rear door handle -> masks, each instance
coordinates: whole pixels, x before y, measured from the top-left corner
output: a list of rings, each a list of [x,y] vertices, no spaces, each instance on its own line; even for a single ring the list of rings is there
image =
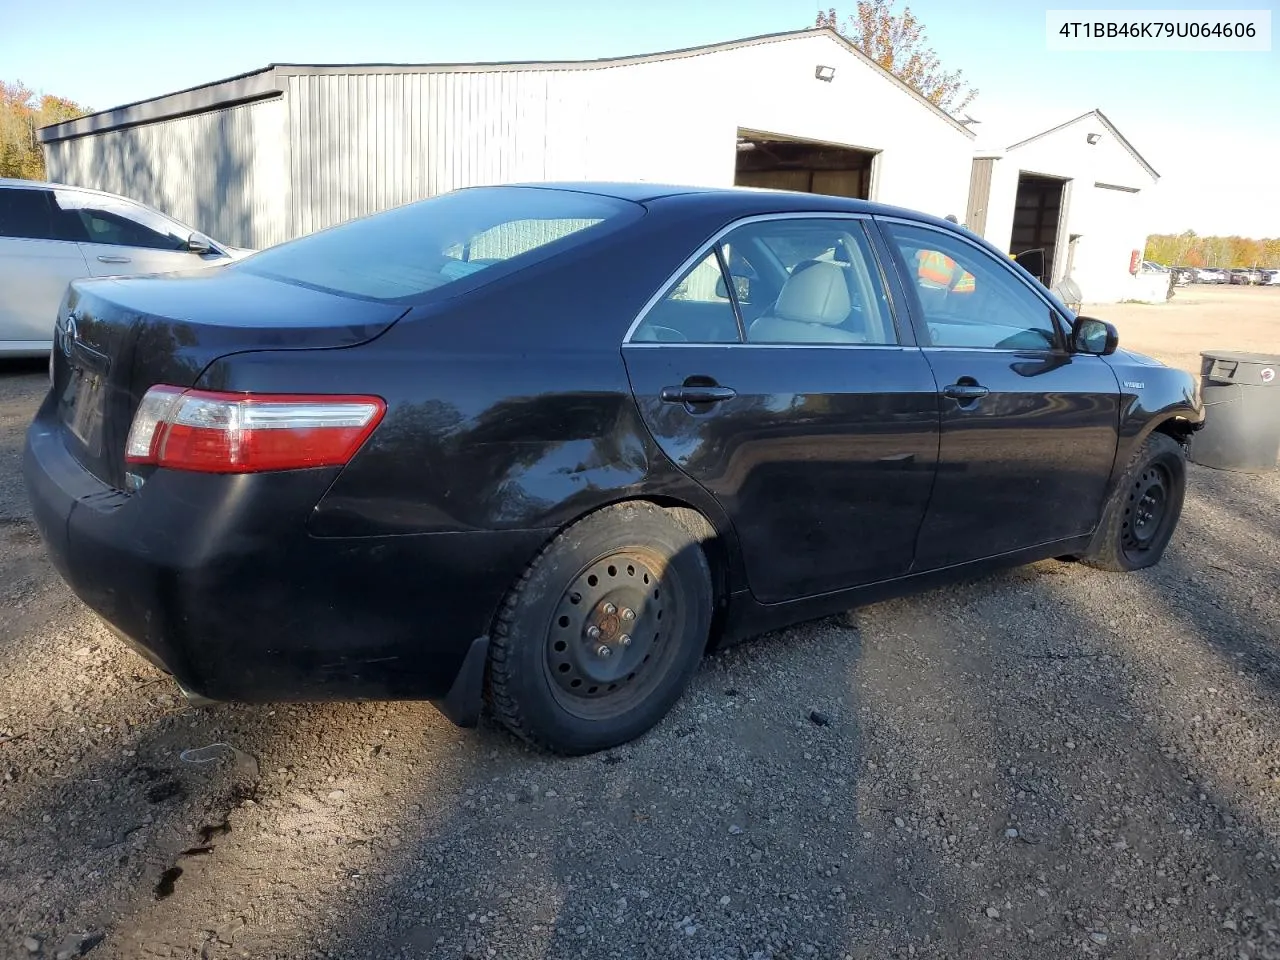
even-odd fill
[[[970,401],[986,397],[990,392],[989,388],[976,384],[958,383],[943,387],[943,396],[963,401]]]
[[[111,256],[99,255],[97,258],[98,261],[104,263],[127,263],[131,262],[130,258],[122,256]]]
[[[683,385],[665,387],[661,389],[660,398],[663,402],[692,404],[715,403],[731,399],[737,396],[735,389],[716,385]]]

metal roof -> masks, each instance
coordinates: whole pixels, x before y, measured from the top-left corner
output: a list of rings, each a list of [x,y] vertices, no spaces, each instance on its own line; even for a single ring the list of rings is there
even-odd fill
[[[545,70],[580,70],[609,69],[665,60],[714,54],[718,52],[812,36],[827,36],[971,139],[976,135],[965,125],[869,57],[833,29],[825,27],[768,34],[711,44],[648,54],[575,61],[535,61],[419,64],[374,63],[356,64],[307,64],[273,63],[261,69],[90,114],[77,119],[40,128],[38,135],[42,143],[216,109],[283,94],[289,76],[359,73],[446,73]]]
[[[1161,176],[1142,156],[1103,113],[1100,109],[1095,108],[1081,115],[1026,139],[1013,144],[1005,149],[1013,150],[1055,133],[1090,117],[1096,117],[1108,132],[1112,134],[1126,151],[1143,167],[1152,178],[1158,180]]]

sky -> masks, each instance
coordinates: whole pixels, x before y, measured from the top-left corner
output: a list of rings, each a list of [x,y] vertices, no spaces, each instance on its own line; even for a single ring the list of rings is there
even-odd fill
[[[271,63],[452,62],[598,58],[659,51],[811,26],[817,13],[833,0],[643,0],[627,4],[591,0],[359,0],[215,0],[209,3],[133,0],[105,9],[100,0],[0,0],[0,77],[102,109],[253,70]],[[1098,107],[1162,176],[1152,214],[1152,231],[1280,237],[1280,37],[1267,53],[1108,53],[1048,52],[1044,11],[1074,6],[1069,0],[1038,4],[1024,0],[987,0],[981,6],[949,0],[913,0],[908,5],[927,27],[929,41],[948,68],[959,68],[981,93],[966,112],[978,120],[979,143],[1006,146]],[[1276,0],[1195,1],[1184,9],[1270,9],[1278,31]],[[1109,8],[1158,9],[1176,4],[1127,0]],[[853,12],[853,0],[834,0],[840,13]]]

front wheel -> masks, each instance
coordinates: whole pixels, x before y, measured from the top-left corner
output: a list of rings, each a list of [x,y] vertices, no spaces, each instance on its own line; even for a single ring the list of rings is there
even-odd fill
[[[536,745],[563,754],[586,754],[634,739],[661,720],[677,700],[700,662],[708,638],[713,605],[711,575],[701,544],[709,530],[699,516],[683,510],[667,510],[647,502],[632,502],[601,509],[561,533],[541,552],[509,592],[491,634],[488,698],[496,717],[513,732]]]
[[[1103,570],[1125,572],[1149,567],[1160,561],[1178,523],[1184,502],[1186,469],[1184,448],[1176,440],[1162,433],[1153,433],[1140,446],[1113,490],[1104,510],[1101,522],[1088,551],[1081,559],[1090,565]]]

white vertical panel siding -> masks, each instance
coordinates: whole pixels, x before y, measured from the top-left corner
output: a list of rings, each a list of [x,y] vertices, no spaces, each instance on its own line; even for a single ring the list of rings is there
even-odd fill
[[[609,179],[724,185],[734,182],[736,131],[741,127],[882,151],[875,198],[939,214],[964,212],[973,141],[828,36],[810,36],[690,56],[601,68],[468,70],[453,72],[391,72],[296,75],[290,78],[293,196],[291,233],[297,235],[409,201],[472,185],[528,180]],[[834,83],[819,82],[812,75],[819,62],[837,67]]]
[[[296,235],[461,187],[523,179],[543,179],[545,169],[547,96],[545,71],[493,71],[489,72],[298,75],[288,78],[294,135],[291,176],[297,186],[292,211],[292,232]],[[570,105],[563,111],[571,118],[581,114],[581,105]],[[556,121],[570,130],[582,124]]]
[[[282,241],[287,236],[288,182],[286,177],[285,108],[281,98],[44,144],[49,180],[113,192],[146,203],[223,242],[238,246],[259,248]]]

